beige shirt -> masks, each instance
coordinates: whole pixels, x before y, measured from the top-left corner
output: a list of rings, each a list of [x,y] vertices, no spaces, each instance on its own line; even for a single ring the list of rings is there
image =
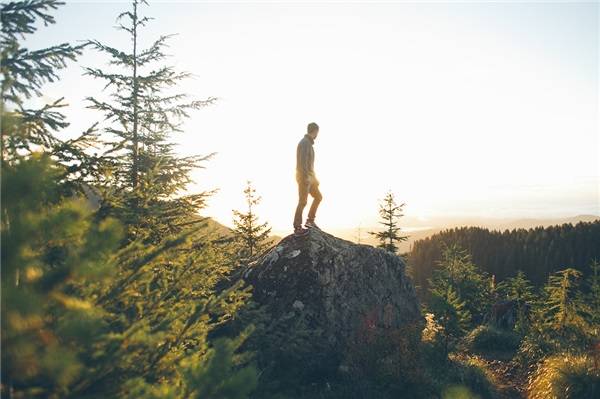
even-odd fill
[[[305,134],[298,144],[296,154],[297,158],[296,171],[296,178],[298,182],[303,181],[308,181],[319,184],[314,171],[314,152],[313,145],[315,140],[307,134]]]

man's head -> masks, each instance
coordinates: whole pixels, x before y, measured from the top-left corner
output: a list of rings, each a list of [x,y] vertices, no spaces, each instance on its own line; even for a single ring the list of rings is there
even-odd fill
[[[314,139],[316,138],[319,132],[319,126],[314,122],[312,122],[308,124],[307,129],[307,134],[313,138]]]

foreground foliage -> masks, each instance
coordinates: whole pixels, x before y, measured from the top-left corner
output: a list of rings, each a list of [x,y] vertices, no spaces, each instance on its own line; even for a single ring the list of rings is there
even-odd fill
[[[154,392],[164,386],[179,387],[170,391],[176,397],[187,397],[197,391],[203,392],[219,381],[223,391],[247,392],[256,381],[256,374],[250,366],[235,372],[231,368],[250,359],[239,358],[232,364],[232,350],[241,344],[251,329],[247,329],[237,341],[222,341],[212,350],[206,335],[217,326],[228,321],[249,297],[247,291],[235,286],[218,294],[214,293],[213,286],[218,279],[219,260],[211,246],[197,250],[193,256],[181,250],[192,245],[191,239],[203,239],[196,230],[168,239],[156,246],[142,246],[136,243],[119,248],[124,231],[116,220],[107,218],[97,223],[88,204],[80,198],[59,198],[55,178],[61,168],[44,156],[34,156],[3,168],[2,193],[2,248],[11,248],[2,252],[2,308],[3,386],[11,390],[11,397],[91,397],[122,396],[143,386],[146,392]],[[217,379],[209,379],[212,384],[203,384],[207,372]],[[242,378],[244,390],[234,389]]]
[[[547,358],[539,364],[538,368],[532,376],[527,388],[529,399],[573,399],[594,398],[600,396],[600,368],[598,367],[597,360],[587,355],[558,354]]]
[[[80,52],[66,44],[39,51],[21,50],[19,38],[34,31],[36,18],[50,24],[55,21],[47,12],[63,4],[53,0],[29,0],[2,4],[2,51],[7,60],[2,66],[2,218],[2,394],[12,398],[201,397],[244,398],[255,388],[258,376],[249,353],[239,353],[238,349],[253,330],[249,323],[234,336],[211,339],[208,334],[233,319],[250,297],[249,289],[237,283],[223,290],[215,287],[230,271],[232,264],[216,239],[204,227],[203,220],[192,213],[201,203],[187,208],[180,198],[169,197],[188,180],[186,166],[161,163],[162,171],[174,179],[163,178],[167,191],[152,191],[140,184],[129,189],[132,198],[150,198],[152,202],[136,202],[127,217],[104,204],[116,204],[123,198],[110,190],[101,190],[112,179],[115,166],[110,155],[90,156],[85,144],[100,137],[64,142],[56,138],[57,131],[68,126],[62,114],[47,107],[31,112],[22,106],[24,99],[41,94],[42,84],[57,78],[56,70],[64,66],[67,59],[75,59]],[[151,170],[139,168],[127,176],[143,176],[140,172]],[[153,187],[161,188],[153,176]],[[190,223],[180,223],[188,216]]]

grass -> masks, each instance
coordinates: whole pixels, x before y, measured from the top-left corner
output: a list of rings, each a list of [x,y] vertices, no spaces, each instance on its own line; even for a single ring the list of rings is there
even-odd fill
[[[531,399],[581,399],[596,398],[600,397],[600,369],[591,356],[585,355],[560,354],[551,356],[542,361],[530,379],[528,386],[528,397]]]
[[[472,352],[483,355],[487,358],[491,358],[505,360],[510,360],[518,349],[521,342],[521,337],[514,331],[500,329],[489,325],[482,325],[477,327],[466,336],[464,343],[467,349]]]

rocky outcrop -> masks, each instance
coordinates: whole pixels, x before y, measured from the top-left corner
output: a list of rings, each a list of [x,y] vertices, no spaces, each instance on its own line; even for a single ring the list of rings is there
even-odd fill
[[[284,238],[243,272],[243,278],[253,286],[253,299],[264,307],[273,319],[279,319],[302,313],[308,315],[310,327],[323,331],[321,344],[338,353],[345,351],[360,330],[366,328],[398,329],[408,325],[421,324],[421,317],[413,284],[406,274],[404,261],[400,257],[382,249],[353,243],[318,230],[311,230],[308,235],[300,237],[291,235]]]

